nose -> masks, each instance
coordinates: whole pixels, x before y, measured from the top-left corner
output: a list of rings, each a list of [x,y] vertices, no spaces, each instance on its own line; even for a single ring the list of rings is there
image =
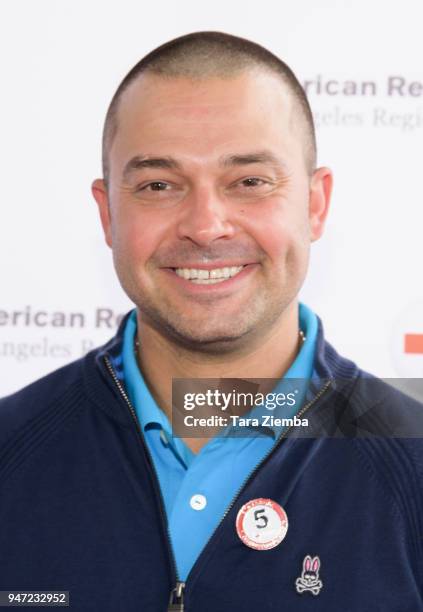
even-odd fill
[[[185,203],[178,225],[177,231],[179,239],[188,239],[200,246],[206,246],[219,239],[225,239],[230,238],[235,234],[235,229],[230,217],[230,213],[229,204],[221,197],[211,189],[205,187],[191,192]]]

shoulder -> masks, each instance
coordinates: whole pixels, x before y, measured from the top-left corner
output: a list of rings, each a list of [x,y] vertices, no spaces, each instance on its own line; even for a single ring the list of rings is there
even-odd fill
[[[358,374],[349,397],[349,413],[363,433],[368,433],[389,438],[411,438],[423,440],[423,404],[418,400],[400,390],[396,379],[382,379],[362,370],[358,370]]]
[[[356,367],[354,377],[350,379],[334,379],[335,394],[333,396],[332,415],[338,432],[343,436],[354,438],[358,447],[367,449],[369,455],[374,448],[373,462],[386,467],[391,463],[391,468],[399,473],[410,468],[419,477],[423,486],[423,403],[399,389],[397,379],[381,379],[368,372]],[[384,448],[381,455],[375,450]],[[404,471],[404,477],[408,476]]]
[[[342,407],[341,430],[350,439],[358,460],[376,479],[390,501],[395,506],[399,517],[407,523],[413,540],[422,543],[423,531],[423,403],[396,388],[397,381],[381,379],[358,368],[356,378],[352,386],[340,387],[341,401],[337,402]]]
[[[79,359],[50,373],[10,395],[0,399],[0,449],[20,431],[39,423],[49,411],[54,411],[57,415],[61,410],[65,410],[77,405],[81,398],[83,386],[82,384],[84,359]]]
[[[368,434],[394,438],[408,438],[423,439],[423,404],[399,389],[398,380],[392,379],[381,379],[368,372],[363,370],[352,361],[343,357],[325,340],[321,339],[317,347],[315,366],[317,380],[331,382],[332,391],[330,402],[326,404],[326,410],[322,411],[322,416],[328,419],[328,425],[342,425],[345,429],[340,432],[357,437],[362,437]]]
[[[355,449],[356,457],[379,482],[403,516],[415,517],[412,522],[417,530],[416,537],[423,538],[423,404],[398,388],[398,381],[391,379],[381,379],[361,369],[353,362],[343,357],[326,341],[321,340],[317,353],[317,372],[321,380],[330,379],[333,392],[321,404],[317,413],[318,429],[330,437],[347,438],[351,441],[351,448]]]

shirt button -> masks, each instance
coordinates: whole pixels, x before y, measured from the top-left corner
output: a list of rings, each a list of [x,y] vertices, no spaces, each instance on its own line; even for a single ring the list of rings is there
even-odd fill
[[[207,503],[207,500],[205,496],[200,494],[196,494],[191,497],[190,502],[190,506],[195,510],[202,510],[206,507]]]

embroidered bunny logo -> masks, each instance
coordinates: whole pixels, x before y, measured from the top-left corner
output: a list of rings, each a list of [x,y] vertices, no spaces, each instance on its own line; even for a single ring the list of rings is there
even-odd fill
[[[303,567],[301,577],[296,578],[296,591],[301,594],[306,591],[310,591],[314,595],[318,595],[323,586],[322,582],[319,578],[320,560],[318,556],[312,557],[308,554],[303,561]]]

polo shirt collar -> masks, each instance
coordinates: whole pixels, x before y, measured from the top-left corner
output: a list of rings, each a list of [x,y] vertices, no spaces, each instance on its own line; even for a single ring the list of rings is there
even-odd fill
[[[128,318],[124,329],[122,359],[123,376],[130,399],[136,410],[139,421],[144,431],[148,428],[153,427],[161,428],[165,432],[165,437],[169,440],[172,435],[171,423],[165,413],[157,405],[142,375],[137,362],[134,347],[134,342],[137,326],[136,309],[134,309]],[[298,379],[302,381],[310,379],[313,373],[313,367],[316,339],[318,331],[318,321],[316,315],[303,304],[299,304],[299,319],[300,327],[306,337],[296,358],[284,376],[276,386],[273,392],[286,392],[286,379]],[[271,426],[270,433],[274,436],[278,436],[281,430],[279,426]],[[305,388],[300,391],[301,397],[297,398],[296,405],[300,404],[306,392]],[[296,408],[292,415],[296,413]]]

